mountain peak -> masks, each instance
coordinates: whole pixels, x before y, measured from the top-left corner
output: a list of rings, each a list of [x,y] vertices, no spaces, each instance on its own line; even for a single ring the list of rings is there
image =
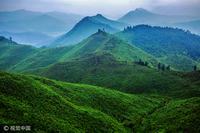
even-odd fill
[[[95,19],[102,20],[103,19],[104,20],[108,18],[106,18],[101,14],[98,14],[94,16],[91,17]]]
[[[128,12],[130,13],[139,14],[153,14],[151,12],[145,9],[141,8],[137,8],[133,11]]]
[[[146,9],[142,8],[136,8],[135,11],[143,12],[145,12],[143,11],[148,12]]]
[[[103,17],[103,15],[102,14],[98,14],[94,17]]]

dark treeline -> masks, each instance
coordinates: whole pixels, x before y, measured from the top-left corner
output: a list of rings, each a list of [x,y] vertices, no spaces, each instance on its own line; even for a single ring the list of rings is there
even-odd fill
[[[158,67],[157,65],[158,69],[159,70],[166,71],[164,70],[170,71],[171,70],[171,66],[170,65],[166,65],[164,64],[158,63]]]
[[[140,65],[143,66],[148,66],[149,63],[146,61],[142,61],[144,60],[138,59],[140,60],[135,62],[135,63]]]
[[[192,34],[189,30],[179,29],[181,28],[175,28],[166,26],[160,27],[162,26],[154,26],[143,24],[140,25],[132,26],[128,26],[124,28],[124,32],[125,31],[137,30],[139,27],[139,29],[144,28],[144,29],[147,28],[152,28],[150,29],[156,28],[161,30],[165,29],[164,30],[172,31],[176,30],[177,31],[186,33],[194,35],[196,34]]]

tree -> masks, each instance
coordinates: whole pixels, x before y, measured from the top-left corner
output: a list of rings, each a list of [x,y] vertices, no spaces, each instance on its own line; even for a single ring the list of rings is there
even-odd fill
[[[162,71],[165,71],[165,65],[163,63],[161,70],[162,68]]]
[[[12,37],[9,38],[10,42],[12,42]]]
[[[148,62],[146,60],[144,64],[146,66],[148,66]]]
[[[166,68],[169,72],[171,68],[170,69],[170,65],[169,64]]]
[[[193,71],[197,71],[197,66],[195,65],[193,69],[195,70]]]
[[[158,70],[162,69],[161,68],[161,63],[158,63]]]
[[[100,29],[98,29],[98,33],[101,32],[103,31]]]

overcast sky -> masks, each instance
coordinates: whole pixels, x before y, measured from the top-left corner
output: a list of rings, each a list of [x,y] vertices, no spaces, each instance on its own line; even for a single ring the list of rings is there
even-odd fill
[[[58,11],[74,13],[84,15],[84,16],[89,15],[93,15],[99,13],[100,13],[109,17],[116,18],[121,16],[128,12],[128,11],[133,10],[136,8],[144,8],[149,10],[155,12],[163,14],[172,14],[193,15],[198,15],[200,7],[200,0],[0,0],[0,10],[3,11],[22,9],[37,11],[47,12],[48,11]]]

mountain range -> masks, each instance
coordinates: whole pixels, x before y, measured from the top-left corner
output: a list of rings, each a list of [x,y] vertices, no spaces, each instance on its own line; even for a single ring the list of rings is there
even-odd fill
[[[142,8],[137,8],[134,10],[129,12],[120,18],[119,17],[118,21],[130,24],[132,25],[145,24],[156,26],[164,26],[169,25],[175,23],[176,23],[193,19],[195,19],[195,17],[187,16],[179,16],[165,15],[154,13]]]
[[[86,17],[84,18],[75,25],[70,31],[54,40],[50,45],[50,47],[66,46],[69,45],[75,44],[79,42],[88,37],[94,33],[99,29],[103,29],[107,32],[112,33],[119,31],[125,27],[127,25],[123,23],[122,23],[112,20],[106,18],[100,14],[95,15],[97,16]]]
[[[169,65],[176,69],[186,70],[192,70],[194,65],[199,65],[200,47],[200,36],[190,33],[190,32],[175,28],[163,27],[154,27],[146,25],[140,25],[133,27],[129,27],[123,31],[116,34],[119,37],[127,41],[131,44],[140,48],[149,54],[150,54],[162,62],[164,62]]]
[[[12,37],[15,42],[29,44],[36,46],[38,45],[40,46],[46,44],[46,42],[51,41],[54,37],[62,34],[66,32],[71,29],[74,25],[76,23],[82,18],[82,16],[74,14],[70,14],[58,12],[48,12],[46,13],[29,11],[25,10],[19,10],[15,11],[5,12],[0,12],[0,35],[3,36],[8,37],[6,36]]]
[[[57,12],[44,13],[21,10],[10,12],[0,12],[0,24],[5,24],[0,26],[0,33],[6,37],[0,36],[0,132],[3,124],[8,125],[30,125],[32,132],[109,132],[131,133],[134,132],[138,133],[145,132],[189,132],[196,133],[200,132],[200,70],[200,36],[191,31],[175,28],[179,25],[198,25],[198,21],[193,21],[191,17],[185,17],[184,20],[190,20],[182,23],[183,16],[170,16],[155,14],[143,9],[136,9],[118,20],[109,19],[100,14],[95,15],[82,18],[76,15]],[[173,25],[173,27],[150,26],[155,24],[158,25]],[[65,33],[55,38],[53,38],[56,33]],[[141,25],[130,26],[136,23]],[[140,22],[147,22],[147,24],[141,24]],[[9,31],[1,31],[3,29],[7,29]],[[11,27],[6,27],[10,24]]]
[[[57,12],[48,12],[46,13],[29,11],[25,10],[15,10],[17,11],[4,12],[0,12],[0,31],[15,32],[37,32],[44,33],[49,35],[53,35],[60,34],[67,31],[68,30],[73,27],[74,23],[78,22],[81,18],[81,16],[74,14],[68,14]]]

